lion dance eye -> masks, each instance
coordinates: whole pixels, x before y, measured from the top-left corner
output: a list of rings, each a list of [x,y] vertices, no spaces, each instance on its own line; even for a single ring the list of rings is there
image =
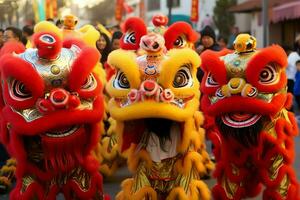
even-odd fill
[[[86,90],[90,91],[94,90],[97,86],[97,83],[93,75],[91,73],[87,78],[84,83],[81,87],[82,90]]]
[[[276,66],[269,64],[270,65],[266,65],[260,73],[259,80],[260,83],[265,84],[272,84],[278,80],[278,73],[276,71]]]
[[[124,39],[125,43],[128,43],[135,44],[136,42],[135,32],[133,32],[126,34],[126,35]]]
[[[23,100],[31,98],[32,96],[31,92],[28,90],[24,84],[24,83],[21,82],[15,79],[12,82],[10,92],[11,97],[15,99],[16,100]]]
[[[179,36],[173,44],[175,47],[180,48],[185,46],[186,44],[186,42],[184,38],[180,36]]]
[[[178,88],[189,86],[192,86],[192,78],[189,68],[186,66],[183,67],[182,66],[176,74],[173,81],[173,87]]]
[[[212,87],[216,86],[219,86],[218,82],[216,81],[210,72],[209,73],[206,80],[206,86],[211,86],[209,87],[214,86]]]
[[[130,88],[130,84],[124,72],[119,71],[116,76],[115,81],[114,79],[114,84],[113,84],[115,88],[122,89],[126,89]]]

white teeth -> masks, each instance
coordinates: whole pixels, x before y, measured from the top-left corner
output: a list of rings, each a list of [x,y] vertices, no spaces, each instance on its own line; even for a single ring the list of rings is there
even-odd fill
[[[81,126],[71,126],[70,128],[60,131],[50,132],[46,132],[45,135],[49,137],[65,137],[70,135],[77,131],[80,127]]]

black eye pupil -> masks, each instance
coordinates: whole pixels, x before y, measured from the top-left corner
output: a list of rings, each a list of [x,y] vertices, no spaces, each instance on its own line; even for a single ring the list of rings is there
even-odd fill
[[[261,77],[263,78],[267,78],[268,76],[268,72],[264,71],[261,73]]]
[[[25,94],[29,93],[29,92],[23,83],[21,86],[20,84],[20,91]]]
[[[134,43],[136,42],[135,36],[132,36],[130,39],[131,42]]]

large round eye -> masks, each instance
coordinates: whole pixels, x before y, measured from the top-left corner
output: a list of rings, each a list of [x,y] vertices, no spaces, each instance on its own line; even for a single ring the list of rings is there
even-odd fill
[[[278,77],[279,77],[276,69],[276,65],[272,64],[269,64],[265,66],[260,73],[259,79],[259,83],[264,84],[273,84],[277,82],[278,81]]]
[[[124,72],[120,71],[119,70],[114,81],[113,86],[118,89],[126,89],[130,88],[130,84]]]
[[[52,44],[56,42],[54,41],[56,41],[54,37],[48,34],[45,34],[41,35],[39,39],[41,39],[39,40],[47,44]]]
[[[186,42],[185,38],[184,38],[181,36],[179,36],[175,41],[173,44],[175,47],[176,48],[181,48],[186,46]]]
[[[30,99],[32,96],[31,92],[29,91],[23,83],[15,79],[14,79],[11,84],[10,92],[10,96],[14,99],[18,101],[22,101],[28,99]]]
[[[190,70],[188,66],[184,66],[180,68],[176,74],[173,81],[173,87],[176,88],[187,87],[191,87],[193,83],[192,74],[191,76]]]
[[[85,81],[81,87],[82,90],[92,91],[93,90],[97,87],[97,82],[92,74],[90,74]]]
[[[127,43],[136,44],[136,41],[135,32],[131,32],[127,33],[124,39],[124,42]]]
[[[207,77],[205,85],[208,87],[214,87],[219,86],[218,82],[214,79],[213,75],[209,72]]]

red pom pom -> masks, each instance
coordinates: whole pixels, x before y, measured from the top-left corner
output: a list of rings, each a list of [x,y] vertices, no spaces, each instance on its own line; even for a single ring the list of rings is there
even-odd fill
[[[166,26],[168,23],[168,17],[164,15],[160,14],[156,14],[158,15],[154,15],[152,19],[152,24],[153,22],[154,26]]]

